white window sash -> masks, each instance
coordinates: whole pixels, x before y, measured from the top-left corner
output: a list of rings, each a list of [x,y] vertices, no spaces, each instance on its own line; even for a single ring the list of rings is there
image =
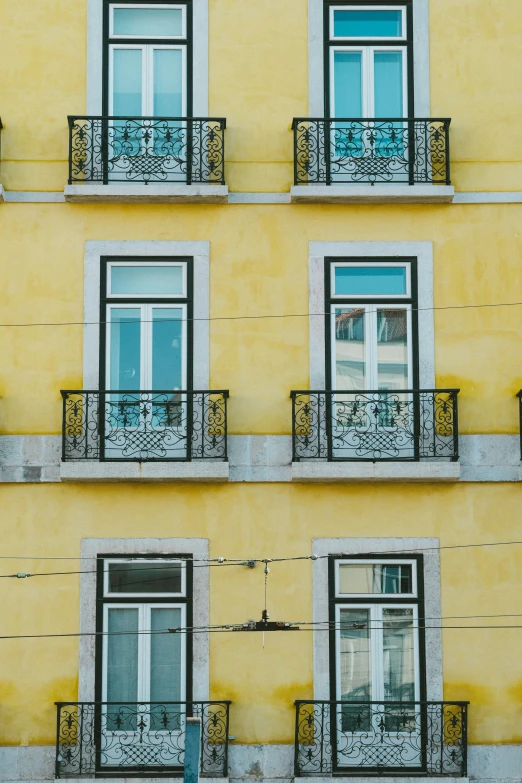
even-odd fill
[[[133,299],[151,299],[155,298],[162,299],[168,298],[173,300],[187,298],[187,264],[183,262],[177,263],[169,261],[157,261],[149,262],[120,260],[122,261],[110,261],[107,265],[107,297],[113,299],[124,299],[125,301]],[[143,267],[147,268],[166,267],[178,267],[182,269],[182,292],[179,294],[168,294],[167,297],[163,293],[157,294],[142,294],[138,293],[132,294],[117,294],[112,292],[112,276],[111,272],[114,267]]]
[[[114,39],[130,39],[134,38],[155,40],[153,39],[186,39],[187,35],[187,20],[186,5],[166,4],[159,3],[155,4],[140,5],[121,3],[115,3],[110,5],[109,26],[109,38]],[[134,10],[138,9],[145,10],[155,9],[168,10],[182,10],[182,32],[180,36],[160,35],[149,36],[145,35],[123,35],[114,33],[114,9],[127,9]]]
[[[372,119],[375,115],[375,107],[374,54],[379,53],[400,52],[402,56],[403,107],[402,114],[405,119],[408,115],[408,84],[407,51],[406,46],[392,46],[383,47],[377,46],[330,46],[330,116],[334,119],[337,115],[335,104],[335,75],[334,60],[336,52],[347,52],[352,53],[356,52],[361,54],[362,83],[361,87],[362,101],[362,119]]]
[[[120,558],[106,558],[104,561],[104,597],[114,597],[118,598],[129,597],[139,597],[143,595],[151,595],[146,591],[141,592],[137,591],[130,593],[121,592],[113,593],[110,592],[109,578],[109,565],[114,563],[121,564],[125,564],[130,567],[137,566],[137,568],[130,568],[131,572],[136,572],[136,582],[139,578],[139,568],[145,569],[151,565],[180,566],[181,574],[181,587],[180,592],[174,593],[170,592],[166,593],[155,592],[153,595],[158,598],[163,597],[186,596],[186,560],[164,559],[139,559],[128,561],[123,560]]]
[[[392,6],[384,6],[378,5],[344,6],[331,6],[329,15],[330,35],[330,40],[365,41],[369,40],[390,41],[401,41],[407,39],[407,24],[406,7],[402,5]],[[334,36],[334,12],[343,10],[352,11],[369,11],[392,10],[401,11],[402,22],[401,27],[403,34],[402,36]]]

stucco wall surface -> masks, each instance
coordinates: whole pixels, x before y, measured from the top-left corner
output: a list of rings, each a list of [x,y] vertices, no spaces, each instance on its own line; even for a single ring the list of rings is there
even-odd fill
[[[3,554],[46,557],[79,557],[82,538],[102,537],[123,538],[208,538],[210,558],[290,557],[312,554],[312,538],[435,537],[441,540],[444,698],[470,701],[470,743],[520,743],[522,679],[520,675],[517,618],[487,616],[522,614],[522,592],[514,588],[522,568],[522,547],[516,545],[476,548],[448,548],[464,544],[511,541],[520,506],[519,485],[385,486],[378,487],[270,484],[239,484],[214,486],[48,485],[0,486],[0,519]],[[234,701],[231,731],[240,743],[290,743],[293,738],[293,700],[313,697],[312,632],[305,627],[298,633],[266,634],[264,648],[260,634],[210,634],[210,696]],[[2,640],[0,648],[0,744],[52,744],[55,730],[54,701],[77,699],[78,671],[78,640],[74,638]],[[2,635],[64,633],[79,631],[79,574],[72,573],[61,576],[2,580],[2,605],[17,608],[2,614]],[[210,624],[236,623],[260,617],[264,602],[263,569],[240,567],[210,568]],[[272,563],[268,586],[268,606],[272,619],[307,622],[312,620],[311,561]],[[81,561],[6,561],[1,572],[81,571]]]
[[[0,434],[58,434],[61,427],[60,389],[82,388],[84,254],[86,240],[190,240],[210,242],[210,318],[210,366],[210,388],[230,389],[229,426],[230,434],[290,434],[291,426],[290,390],[309,388],[309,242],[327,241],[433,241],[434,266],[435,335],[435,366],[437,388],[459,388],[460,433],[515,434],[518,430],[516,392],[522,387],[522,376],[515,358],[521,354],[520,307],[481,307],[476,305],[522,302],[522,278],[520,274],[522,205],[402,206],[346,207],[330,205],[270,205],[158,206],[43,204],[2,204],[0,211],[0,288],[3,292],[2,324],[65,324],[59,326],[1,327],[0,352],[4,360],[0,377]]]
[[[232,191],[288,191],[292,178],[292,137],[290,127],[293,116],[308,117],[308,0],[266,0],[262,3],[248,3],[243,0],[209,0],[209,115],[227,117],[227,177]],[[518,85],[518,70],[512,66],[519,56],[522,23],[518,0],[503,0],[501,7],[489,0],[429,0],[430,35],[431,117],[452,117],[451,133],[453,182],[460,190],[522,190],[522,159],[517,131],[522,119],[522,98]],[[87,0],[17,0],[0,0],[0,33],[1,111],[4,124],[2,179],[9,190],[62,190],[67,178],[67,115],[83,115],[86,109],[87,56]]]

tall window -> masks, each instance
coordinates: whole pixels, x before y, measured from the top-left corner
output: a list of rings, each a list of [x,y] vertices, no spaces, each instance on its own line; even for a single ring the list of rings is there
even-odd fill
[[[327,325],[327,387],[339,391],[365,391],[408,390],[417,385],[417,364],[416,259],[410,259],[355,259],[348,261],[326,259]]]
[[[103,707],[100,717],[105,743],[102,754],[102,766],[134,765],[137,759],[131,754],[125,756],[116,738],[139,731],[142,745],[140,760],[154,757],[154,744],[160,731],[165,729],[164,715],[177,715],[180,728],[186,712],[182,703],[190,699],[191,652],[187,648],[188,633],[173,633],[168,630],[192,626],[191,607],[191,560],[141,557],[117,558],[101,557],[99,561],[97,629],[103,632],[98,638],[97,673],[97,700],[109,704]],[[106,739],[115,736],[114,743]]]
[[[333,650],[336,676],[332,696],[336,701],[388,701],[409,702],[421,700],[424,684],[421,675],[419,637],[419,613],[422,618],[422,597],[419,559],[385,558],[333,559],[332,564],[332,579],[334,594],[332,620],[335,624]]]
[[[413,115],[412,52],[412,11],[410,2],[397,3],[383,0],[373,3],[349,2],[341,3],[325,2],[325,69],[328,87],[325,92],[326,116],[345,119],[382,118],[397,119]]]
[[[101,321],[107,324],[102,336],[101,365],[100,369],[101,387],[113,391],[173,391],[191,388],[192,302],[192,263],[190,259],[104,258],[102,264]]]
[[[105,0],[105,69],[104,112],[110,116],[125,117],[159,117],[166,118],[187,116],[192,110],[188,76],[191,59],[190,31],[191,27],[191,0],[176,3],[160,2],[113,2]]]

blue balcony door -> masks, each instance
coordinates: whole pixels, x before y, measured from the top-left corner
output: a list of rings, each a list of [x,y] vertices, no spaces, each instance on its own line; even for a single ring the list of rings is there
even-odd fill
[[[104,399],[104,453],[106,459],[137,459],[148,451],[151,457],[161,458],[165,441],[170,442],[169,456],[182,459],[186,456],[187,443],[183,429],[186,422],[186,399],[178,393],[187,387],[187,310],[185,304],[124,303],[107,305],[106,346],[106,376],[109,392]]]
[[[144,181],[156,182],[181,181],[186,178],[187,138],[187,122],[169,119],[185,117],[187,112],[186,46],[147,44],[118,44],[109,46],[109,116],[129,118],[124,120],[113,121],[108,129],[108,179],[112,181]]]
[[[332,180],[384,184],[388,182],[408,182],[408,124],[397,120],[407,117],[408,98],[407,77],[407,53],[405,47],[352,46],[348,47],[334,46],[331,50],[330,74],[330,102],[332,118],[340,118],[332,127],[330,140]]]
[[[107,703],[101,709],[99,736],[99,767],[106,768],[144,767],[179,766],[179,753],[183,750],[185,711],[182,705],[167,702],[185,702],[186,662],[182,634],[169,634],[168,629],[186,626],[184,604],[138,603],[105,604],[102,668],[102,701]]]

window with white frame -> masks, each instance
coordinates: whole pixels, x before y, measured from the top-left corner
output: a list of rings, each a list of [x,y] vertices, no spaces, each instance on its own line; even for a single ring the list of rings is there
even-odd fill
[[[188,77],[191,54],[191,0],[176,3],[162,2],[116,2],[105,0],[105,63],[104,110],[109,116],[138,118],[143,117],[169,118],[184,117],[192,112],[192,97]]]
[[[406,390],[417,387],[417,276],[416,259],[326,259],[326,278],[325,283],[327,322],[327,388],[338,391],[367,391]]]
[[[97,700],[114,705],[107,710],[106,721],[108,731],[130,730],[140,716],[140,709],[133,709],[132,705],[152,703],[150,709],[141,710],[147,731],[160,729],[160,711],[155,715],[153,704],[179,703],[191,698],[191,666],[187,662],[187,633],[171,631],[192,625],[190,587],[192,562],[186,558],[138,557],[99,557],[98,564],[98,601],[97,626],[101,641],[97,658]],[[114,761],[109,754],[104,763],[110,766]],[[129,709],[121,711],[113,706],[128,705]]]
[[[333,628],[331,639],[331,653],[334,662],[335,680],[331,685],[333,700],[345,702],[418,702],[424,697],[425,680],[423,660],[424,640],[421,627],[424,622],[422,574],[422,557],[376,556],[375,557],[331,558],[331,622]]]
[[[191,387],[192,324],[192,260],[184,258],[112,258],[101,258],[102,270],[101,322],[105,324],[105,331],[101,333],[100,387],[114,391],[170,391],[183,390]]]
[[[325,4],[325,55],[328,88],[325,94],[326,116],[345,119],[360,119],[369,118],[396,119],[413,116],[412,8],[410,2],[355,2],[333,3],[327,0]]]

